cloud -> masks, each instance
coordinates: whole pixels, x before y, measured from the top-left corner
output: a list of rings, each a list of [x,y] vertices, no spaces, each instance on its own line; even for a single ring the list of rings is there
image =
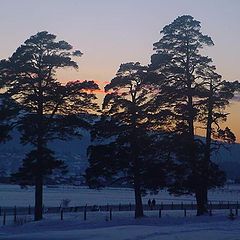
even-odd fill
[[[105,93],[104,89],[100,89],[92,91],[97,94],[105,94]]]

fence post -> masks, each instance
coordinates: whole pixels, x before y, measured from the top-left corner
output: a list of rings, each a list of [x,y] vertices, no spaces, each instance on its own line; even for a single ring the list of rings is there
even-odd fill
[[[18,222],[17,221],[17,209],[15,205],[14,210],[14,223]]]
[[[129,209],[131,212],[131,203],[129,203]]]
[[[110,208],[109,213],[109,219],[112,220],[112,208]]]
[[[28,209],[28,215],[32,214],[31,213],[31,206],[29,204]]]
[[[61,220],[63,220],[63,210],[62,208],[60,213],[61,217]]]
[[[238,216],[238,208],[236,207],[235,211],[235,215]]]
[[[184,217],[188,216],[187,215],[187,212],[185,207],[184,212]]]
[[[159,218],[161,218],[162,217],[161,208],[159,210]]]
[[[161,208],[163,211],[163,202],[161,202]]]
[[[84,220],[88,219],[87,218],[87,207],[85,205],[84,212]]]
[[[107,204],[107,209],[105,210],[109,211],[109,204]]]
[[[4,211],[3,216],[3,225],[6,225],[6,211]]]
[[[172,201],[171,208],[173,211],[173,203]]]

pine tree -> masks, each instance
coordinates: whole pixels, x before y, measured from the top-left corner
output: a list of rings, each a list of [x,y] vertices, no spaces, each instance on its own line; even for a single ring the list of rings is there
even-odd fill
[[[199,177],[197,161],[201,163],[200,159],[202,158],[198,151],[200,147],[198,141],[195,137],[195,131],[194,127],[200,111],[201,106],[200,101],[202,97],[202,85],[206,77],[206,73],[211,66],[212,60],[208,57],[202,55],[200,51],[205,46],[212,46],[213,42],[210,37],[201,33],[201,26],[199,21],[195,20],[192,16],[186,15],[177,18],[170,24],[164,27],[161,33],[163,36],[158,42],[154,43],[154,49],[156,52],[151,59],[151,70],[162,76],[165,85],[164,90],[168,92],[168,95],[171,95],[171,103],[170,108],[174,115],[172,119],[172,124],[174,128],[173,132],[182,139],[181,144],[185,150],[184,153],[184,159],[189,167],[194,178],[195,182],[194,187],[190,189],[195,193],[197,204],[197,214],[199,215],[204,214],[205,210],[202,199],[202,191],[201,184],[198,184]],[[185,143],[187,147],[184,146]]]
[[[202,83],[201,96],[199,99],[199,110],[197,118],[197,123],[206,130],[204,137],[195,137],[195,146],[194,150],[195,158],[194,162],[188,161],[188,150],[189,144],[187,136],[185,136],[184,131],[180,130],[176,135],[174,151],[178,159],[182,159],[173,165],[174,174],[176,178],[174,183],[169,187],[170,192],[177,194],[190,193],[194,193],[197,186],[199,193],[198,203],[201,207],[203,213],[208,211],[208,190],[214,188],[223,186],[226,180],[225,174],[213,161],[212,157],[224,144],[224,148],[230,144],[235,142],[235,136],[228,127],[221,129],[221,123],[227,120],[228,113],[224,110],[230,103],[230,101],[233,97],[238,85],[237,82],[229,82],[221,80],[221,76],[215,73],[215,67],[211,66],[206,73],[206,77]],[[190,171],[194,168],[197,171]],[[181,142],[181,146],[179,146],[179,142]]]
[[[62,68],[69,67],[78,68],[77,64],[72,58],[83,55],[79,50],[73,51],[71,45],[64,41],[57,41],[56,36],[45,31],[32,36],[23,43],[9,59],[4,62],[5,77],[7,82],[8,92],[22,107],[23,113],[19,122],[19,128],[22,133],[22,144],[32,143],[33,149],[26,157],[22,166],[16,176],[18,180],[21,176],[24,182],[27,179],[34,182],[35,188],[35,221],[42,219],[43,189],[44,177],[52,172],[52,170],[62,166],[62,161],[55,159],[54,154],[48,148],[48,142],[57,138],[65,138],[77,134],[80,127],[86,127],[90,124],[80,115],[89,111],[93,111],[97,109],[96,98],[94,91],[99,87],[92,81],[78,81],[70,82],[64,85],[57,81],[56,76],[56,70]]]
[[[148,79],[147,67],[132,62],[121,65],[116,75],[105,88],[107,94],[104,99],[102,119],[96,124],[94,133],[95,135],[95,141],[100,139],[102,143],[97,142],[88,149],[90,166],[86,171],[86,179],[88,184],[92,187],[103,187],[110,183],[126,183],[133,187],[135,195],[135,218],[143,217],[142,194],[147,190],[157,191],[160,188],[166,185],[166,164],[168,156],[162,148],[158,146],[157,136],[154,132],[154,126],[159,127],[159,121],[152,121],[153,115],[160,113],[159,107],[153,107],[150,103],[154,94],[155,94]]]
[[[201,110],[199,115],[198,120],[201,124],[206,130],[205,140],[204,159],[204,164],[202,178],[203,193],[205,204],[206,206],[208,202],[207,192],[211,185],[210,181],[211,177],[209,173],[209,167],[212,163],[212,155],[218,151],[221,146],[226,143],[228,144],[233,143],[237,140],[235,136],[228,127],[221,129],[221,123],[226,121],[229,113],[225,111],[226,107],[230,105],[230,100],[234,97],[234,93],[238,90],[239,83],[237,81],[233,82],[223,81],[221,76],[215,72],[215,67],[212,67],[212,69],[209,69],[208,75],[204,81],[203,98],[201,101]]]

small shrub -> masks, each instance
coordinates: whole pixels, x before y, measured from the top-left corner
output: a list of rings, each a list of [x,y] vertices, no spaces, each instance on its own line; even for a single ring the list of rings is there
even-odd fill
[[[68,207],[71,201],[70,199],[62,199],[61,202],[60,206],[63,207]]]

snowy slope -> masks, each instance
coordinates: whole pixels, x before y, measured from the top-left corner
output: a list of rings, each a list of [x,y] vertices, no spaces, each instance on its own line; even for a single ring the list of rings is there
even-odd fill
[[[109,219],[109,212],[100,211],[96,211],[87,212],[87,220],[83,220],[83,212],[78,212],[64,213],[64,219],[60,221],[60,214],[44,214],[44,220],[40,222],[31,222],[34,216],[18,216],[18,223],[22,219],[27,219],[28,223],[22,225],[13,224],[13,216],[7,216],[6,226],[0,226],[0,239],[19,240],[64,240],[68,239],[75,240],[105,240],[109,239],[114,240],[190,240],[200,240],[204,239],[217,240],[240,240],[240,216],[233,221],[228,218],[229,212],[229,208],[224,210],[213,210],[213,216],[206,216],[196,217],[196,211],[192,210],[187,210],[187,215],[185,218],[183,210],[163,210],[161,219],[158,216],[158,211],[144,211],[145,217],[141,219],[134,219],[134,212],[116,212],[112,211],[112,220]],[[51,205],[56,206],[61,198],[68,198],[72,200],[70,204],[72,207],[76,204],[100,204],[128,203],[134,201],[134,194],[131,189],[113,188],[108,188],[101,191],[92,190],[85,187],[79,187],[61,186],[60,188],[52,189],[45,188],[44,193],[44,202],[45,206]],[[28,189],[21,189],[17,186],[11,185],[0,185],[0,205],[4,208],[5,204],[21,206],[25,200],[24,205],[32,203],[34,193],[32,188]],[[225,200],[240,201],[240,185],[231,185],[209,193],[210,200],[220,201]],[[166,191],[162,191],[158,195],[152,196],[145,196],[142,201],[146,203],[148,198],[154,198],[159,202],[177,202],[181,201],[186,202],[194,200],[192,196],[184,196],[178,197],[170,196]],[[2,214],[0,217],[0,223],[4,222]]]
[[[90,137],[88,132],[83,131],[83,139],[73,139],[65,141],[55,141],[49,144],[51,149],[55,151],[57,156],[61,159],[65,161],[68,166],[69,171],[68,175],[78,175],[83,173],[88,163],[86,153],[87,148],[91,142],[90,141]],[[0,144],[0,176],[2,172],[6,172],[7,176],[11,173],[16,171],[20,165],[22,160],[27,152],[31,149],[31,146],[21,146],[19,138],[20,137],[19,133],[15,131],[12,135],[12,140],[4,144]],[[228,177],[234,179],[240,176],[238,169],[240,169],[240,144],[234,144],[227,150],[223,148],[214,157],[215,161],[227,171]]]
[[[87,159],[86,152],[87,148],[90,143],[90,137],[88,132],[83,131],[83,136],[80,140],[76,138],[65,141],[58,140],[50,143],[49,146],[55,153],[58,158],[65,161],[68,167],[69,173],[70,175],[79,174],[84,171],[87,165]],[[30,151],[31,147],[30,145],[24,146],[20,144],[20,135],[17,131],[12,134],[12,139],[4,144],[0,144],[0,170],[5,171],[7,175],[11,174],[11,173],[16,171],[20,165],[26,153]]]

